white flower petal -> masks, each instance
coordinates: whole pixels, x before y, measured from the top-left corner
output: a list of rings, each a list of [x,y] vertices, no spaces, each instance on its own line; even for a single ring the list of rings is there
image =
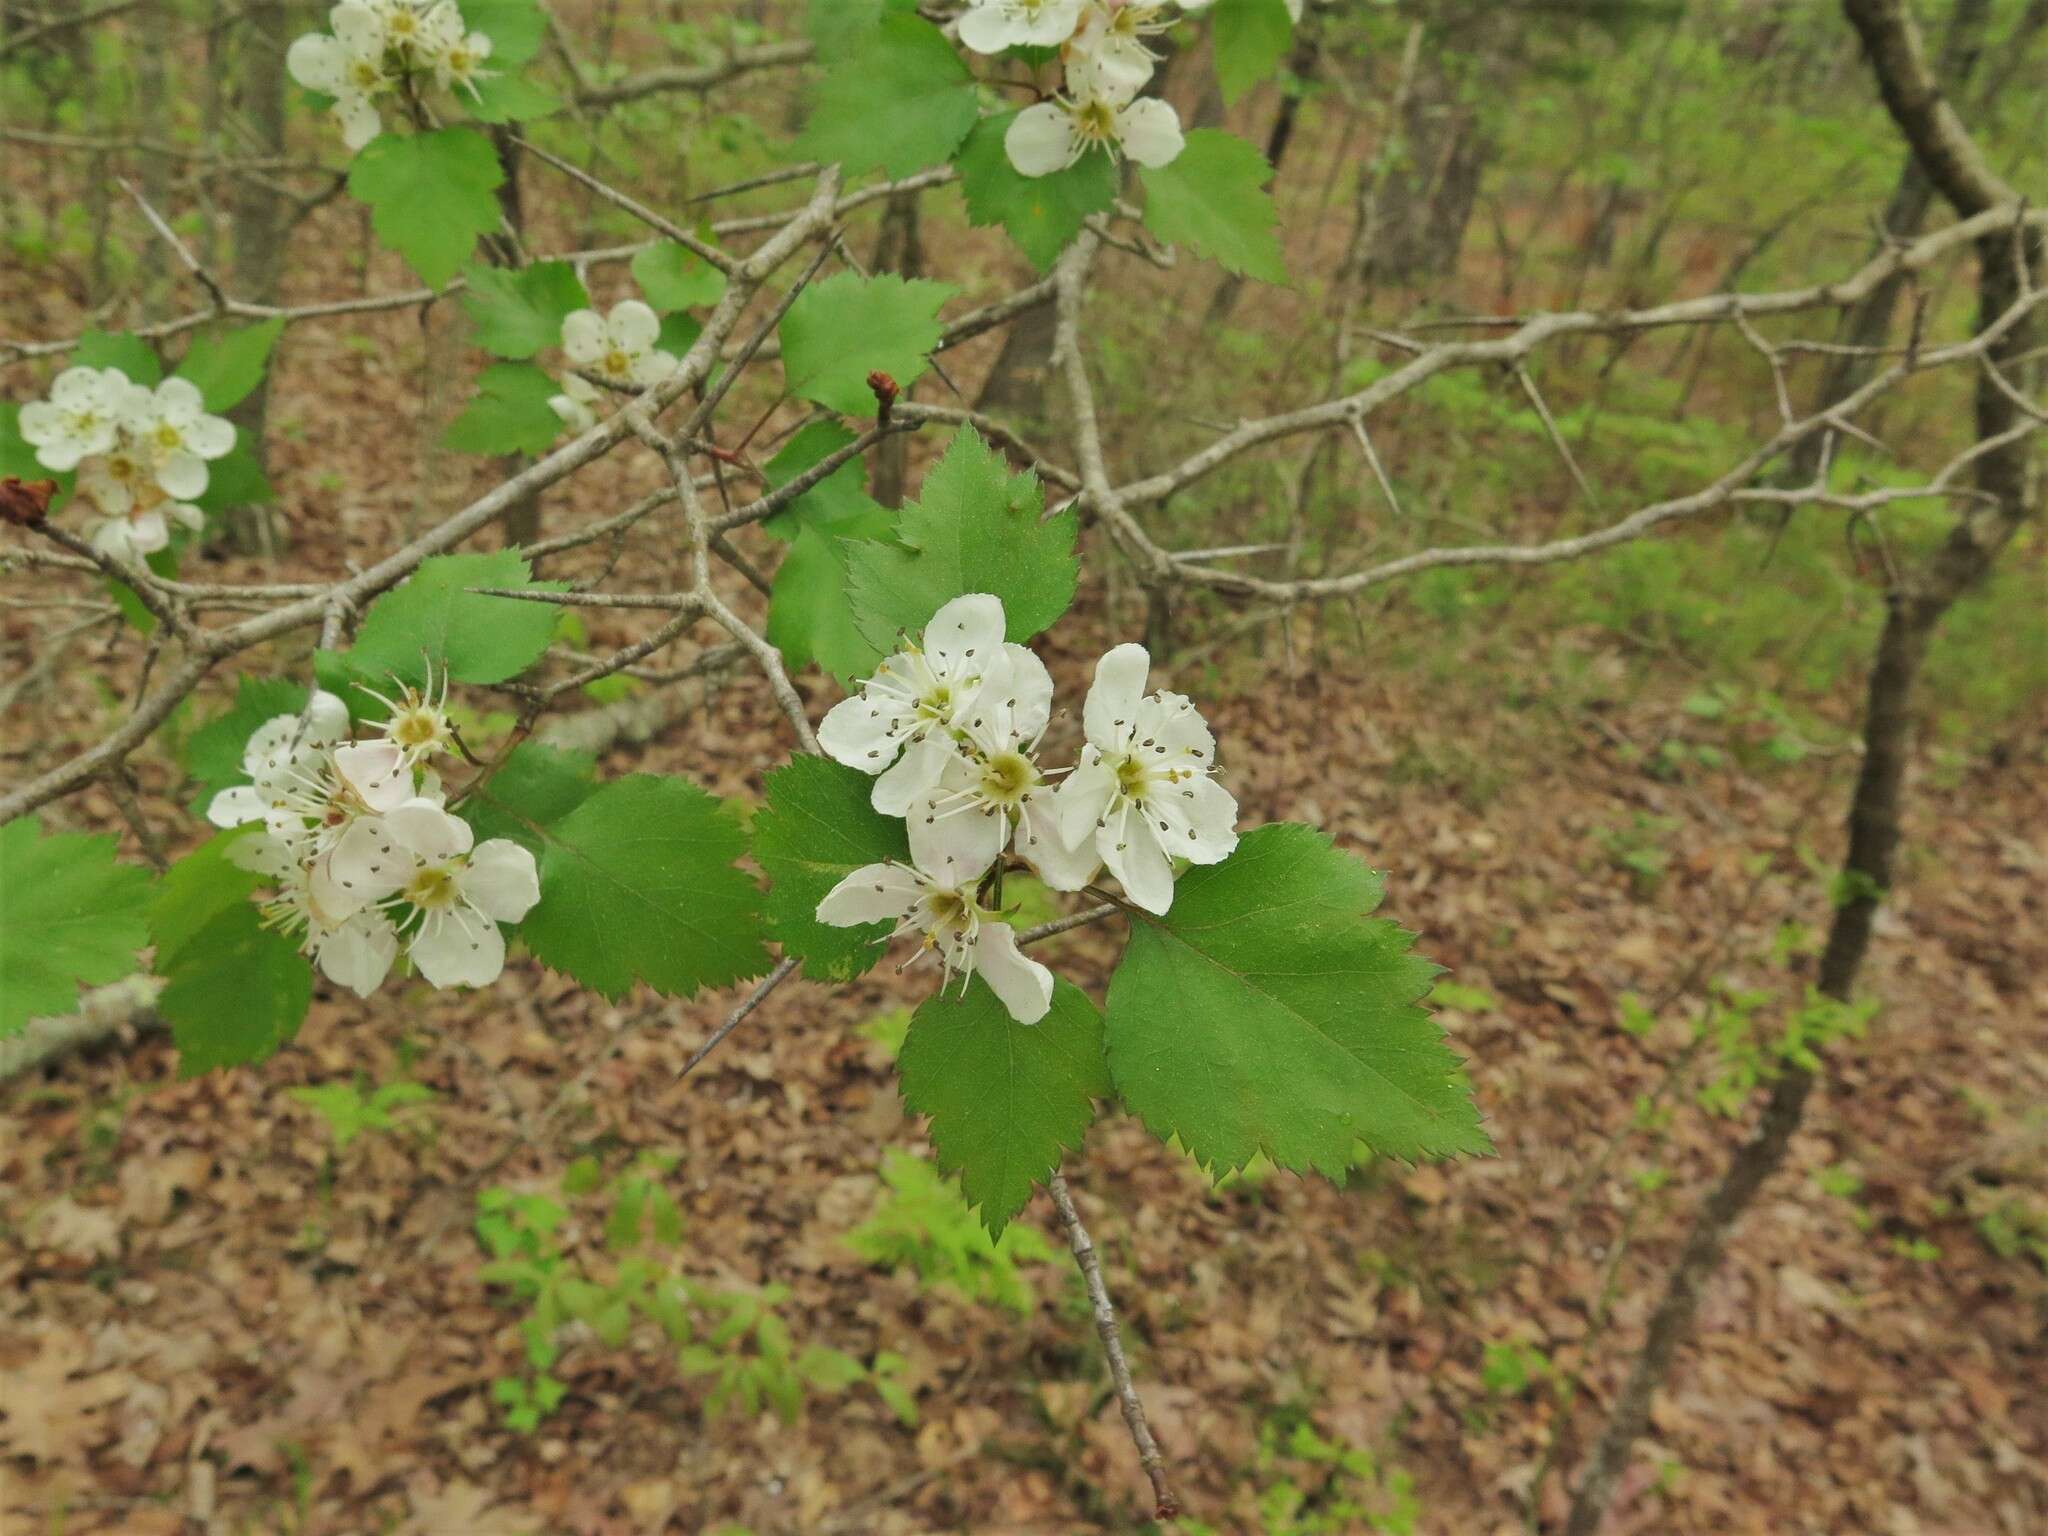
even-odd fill
[[[1236,828],[1238,808],[1233,796],[1212,778],[1201,776],[1177,786],[1163,787],[1148,795],[1147,808],[1153,812],[1154,828],[1167,852],[1198,864],[1214,864],[1229,856],[1238,843]]]
[[[367,95],[348,93],[337,96],[333,111],[341,126],[344,145],[352,151],[359,150],[379,136],[382,130],[381,115],[373,100]]]
[[[373,812],[391,811],[412,796],[412,777],[401,750],[389,741],[380,739],[337,747],[332,754],[333,765],[344,781]]]
[[[464,986],[481,987],[494,982],[504,969],[505,942],[495,922],[458,906],[427,914],[407,953],[424,978],[437,987]]]
[[[1061,170],[1078,158],[1083,147],[1067,110],[1052,101],[1026,107],[1011,123],[1005,134],[1005,149],[1012,166],[1021,174],[1028,177],[1045,176]]]
[[[1000,654],[1007,621],[1000,600],[991,594],[979,593],[959,596],[942,606],[928,623],[924,633],[924,649],[934,672],[947,679],[986,671],[992,659]]]
[[[208,483],[208,473],[204,461],[197,455],[183,448],[173,450],[157,459],[153,467],[157,484],[168,496],[181,501],[189,501],[203,494]]]
[[[169,540],[168,526],[162,512],[152,509],[129,518],[129,539],[132,552],[139,558],[166,548]]]
[[[1097,825],[1105,814],[1117,788],[1116,773],[1093,747],[1085,749],[1081,762],[1061,781],[1054,798],[1060,835],[1071,848],[1080,849],[1093,841]]]
[[[635,357],[632,371],[633,383],[644,388],[663,382],[675,374],[682,362],[671,353],[654,348]]]
[[[110,388],[108,374],[115,370],[104,371],[81,365],[65,369],[53,381],[50,392],[50,402],[68,412],[97,403]],[[24,419],[28,411],[24,408]]]
[[[898,864],[878,863],[859,867],[842,879],[821,901],[816,910],[816,920],[829,925],[847,927],[883,920],[898,920],[919,902],[925,887],[913,872]]]
[[[606,327],[603,318],[593,309],[580,309],[566,316],[562,325],[561,345],[564,353],[580,367],[591,367],[599,362],[607,349]]]
[[[220,416],[201,414],[185,428],[185,441],[188,448],[202,459],[211,460],[221,458],[233,449],[235,441],[235,427]]]
[[[976,805],[942,814],[926,800],[912,806],[906,819],[912,861],[918,868],[937,875],[941,870],[952,872],[951,881],[964,884],[979,878],[1001,853],[1010,836],[1009,818],[1000,812],[987,812]]]
[[[1008,643],[1003,649],[1008,662],[1008,696],[1012,701],[1010,726],[1019,744],[1027,744],[1036,740],[1049,723],[1054,693],[1052,680],[1042,660],[1025,646]]]
[[[189,379],[174,377],[161,381],[154,391],[154,403],[160,416],[182,426],[197,420],[203,415],[203,394]]]
[[[616,303],[609,313],[607,327],[611,340],[621,349],[630,354],[642,353],[651,348],[659,335],[660,319],[654,310],[642,301],[629,299]]]
[[[536,862],[529,850],[507,839],[491,839],[476,847],[458,884],[462,897],[497,922],[518,922],[540,899]]]
[[[1176,112],[1170,104],[1156,97],[1136,99],[1117,111],[1116,120],[1121,145],[1127,157],[1144,167],[1163,166],[1179,156],[1186,144]]]
[[[422,797],[412,797],[390,809],[382,818],[390,837],[425,863],[438,864],[470,852],[473,841],[473,831],[466,822],[448,813],[435,801]]]
[[[277,880],[299,866],[302,857],[300,849],[291,842],[268,831],[246,835],[235,840],[227,849],[227,859],[236,867]]]
[[[1016,1021],[1023,1024],[1037,1024],[1049,1010],[1053,987],[1053,975],[1045,966],[1024,956],[1018,948],[1014,931],[1007,922],[984,921],[974,941],[974,967]]]
[[[911,711],[894,707],[882,700],[854,695],[834,707],[820,724],[818,735],[821,747],[833,760],[871,774],[881,773],[894,760],[901,747],[903,735],[915,718]]]
[[[320,33],[310,33],[296,39],[286,53],[286,68],[291,78],[305,88],[330,96],[337,95],[348,55],[345,46],[335,38]]]
[[[377,990],[388,974],[397,952],[398,938],[390,922],[377,912],[360,912],[316,944],[316,963],[330,980],[366,998]]]
[[[209,804],[206,818],[216,827],[231,828],[263,820],[268,809],[268,801],[254,785],[238,785],[218,792]]]
[[[1058,821],[1056,798],[1040,793],[1027,801],[1013,839],[1013,851],[1030,863],[1049,889],[1075,892],[1090,882],[1102,865],[1095,847],[1093,817],[1088,823],[1078,843],[1070,842],[1063,834]]]
[[[959,41],[971,50],[985,55],[1003,52],[1018,40],[1006,6],[997,2],[978,5],[961,15],[958,31]]]
[[[336,889],[325,904],[349,910],[388,898],[404,886],[418,867],[418,860],[395,838],[381,817],[360,817],[349,825],[334,844],[318,871]]]
[[[1107,866],[1123,886],[1128,899],[1145,910],[1162,915],[1170,908],[1173,892],[1173,868],[1151,824],[1136,809],[1112,818],[1109,826],[1097,832],[1097,848]]]
[[[876,780],[871,796],[872,806],[883,815],[904,816],[937,784],[947,765],[956,755],[951,740],[929,732],[911,743],[895,763]]]
[[[324,690],[315,690],[311,696],[305,718],[305,741],[316,746],[326,746],[342,740],[348,734],[349,718],[347,706],[341,698]]]
[[[1088,741],[1105,750],[1121,746],[1129,735],[1129,728],[1135,721],[1149,672],[1149,654],[1143,645],[1128,642],[1114,647],[1097,662],[1093,682],[1084,705],[1084,730]]]

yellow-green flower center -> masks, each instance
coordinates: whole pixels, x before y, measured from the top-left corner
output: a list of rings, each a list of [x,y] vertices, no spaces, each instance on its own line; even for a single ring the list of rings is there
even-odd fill
[[[1036,786],[1039,776],[1033,764],[1020,753],[1011,751],[994,754],[983,767],[981,785],[984,796],[991,801],[1006,806],[1013,806]]]
[[[453,904],[457,894],[453,867],[449,865],[437,865],[419,870],[407,884],[403,893],[406,900],[423,909],[443,908]]]

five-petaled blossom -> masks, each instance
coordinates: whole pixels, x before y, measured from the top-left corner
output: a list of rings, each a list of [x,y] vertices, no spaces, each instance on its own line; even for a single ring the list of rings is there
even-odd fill
[[[520,921],[539,900],[537,868],[532,852],[505,838],[475,844],[469,824],[448,813],[434,797],[411,798],[382,815],[353,823],[327,857],[327,873],[348,917],[368,906],[402,914],[392,924],[400,934],[410,930],[406,953],[422,976],[434,986],[484,986],[495,980],[504,968],[505,942],[498,923]]]
[[[1062,836],[1075,847],[1092,836],[1095,850],[1137,906],[1164,915],[1173,901],[1173,857],[1199,864],[1219,863],[1236,847],[1236,802],[1213,778],[1214,739],[1190,700],[1174,692],[1144,693],[1150,662],[1144,646],[1126,643],[1102,656],[1083,710],[1087,743],[1080,762],[1056,791]]]
[[[45,467],[60,472],[73,470],[88,456],[104,453],[114,447],[130,384],[118,369],[68,368],[54,379],[48,399],[23,405],[17,423],[22,439],[36,449],[36,460]]]
[[[77,494],[104,516],[89,532],[94,549],[120,562],[135,563],[169,545],[173,521],[197,532],[205,516],[191,501],[205,492],[209,478],[207,464],[232,450],[236,431],[225,419],[206,413],[201,392],[188,379],[172,378],[152,388],[133,382],[121,369],[67,368],[53,383],[48,399],[25,404],[19,415],[19,431],[44,466],[56,471],[77,470]]]
[[[286,68],[293,79],[306,88],[332,98],[332,108],[347,148],[356,151],[377,137],[383,128],[376,98],[392,89],[397,78],[386,69],[390,50],[385,16],[360,0],[344,0],[328,13],[332,35],[311,32],[296,39],[286,53]]]
[[[659,383],[676,372],[680,360],[656,347],[661,323],[655,311],[642,301],[629,299],[615,304],[606,316],[592,309],[576,310],[563,319],[561,345],[573,364],[594,374],[605,383],[622,388],[642,388]]]
[[[1005,644],[1006,675],[999,687],[987,686],[953,732],[955,752],[945,764],[937,783],[906,815],[912,861],[923,870],[948,865],[984,871],[1008,849],[1029,862],[1050,888],[1080,890],[1100,867],[1091,840],[1075,850],[1060,836],[1052,777],[1037,763],[1037,748],[1051,718],[1052,681],[1043,664],[1028,648]]]
[[[952,732],[968,719],[986,691],[997,691],[1008,684],[1012,663],[1004,642],[1005,620],[1001,602],[989,594],[967,594],[943,605],[925,628],[922,645],[912,642],[880,663],[858,694],[830,710],[817,733],[823,750],[835,760],[878,777],[871,796],[875,810],[900,817],[935,787],[957,750]]]
[[[1054,977],[1045,966],[1021,954],[1013,927],[977,902],[974,888],[980,871],[944,861],[928,872],[897,863],[875,863],[851,871],[819,904],[816,915],[821,922],[846,928],[891,919],[898,925],[891,937],[915,931],[923,934],[919,956],[933,952],[940,958],[946,983],[957,973],[964,985],[977,971],[1009,1012],[1019,1023],[1036,1024],[1049,1011]]]
[[[1161,167],[1179,156],[1186,142],[1173,106],[1156,97],[1135,98],[1123,75],[1096,70],[1090,61],[1078,55],[1067,64],[1067,91],[1021,111],[1005,133],[1005,148],[1012,166],[1026,177],[1048,176],[1071,165],[1098,147],[1114,156],[1119,153],[1146,167]]]

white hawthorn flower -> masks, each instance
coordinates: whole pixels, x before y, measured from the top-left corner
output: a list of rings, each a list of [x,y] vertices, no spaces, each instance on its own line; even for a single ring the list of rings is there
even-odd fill
[[[905,641],[905,648],[882,661],[857,694],[832,708],[819,728],[819,743],[832,759],[878,777],[872,793],[872,806],[882,814],[902,816],[935,786],[957,751],[952,733],[971,714],[986,687],[998,687],[1007,681],[1010,663],[1004,644],[1006,621],[1000,600],[990,594],[968,594],[949,601],[930,619],[920,644]]]
[[[90,541],[94,548],[119,562],[132,565],[141,563],[146,556],[163,549],[169,544],[169,518],[195,532],[204,528],[204,515],[198,508],[182,502],[160,502],[153,506],[136,506],[105,519],[91,532]]]
[[[420,55],[423,62],[430,64],[437,86],[448,91],[466,90],[474,97],[479,95],[477,83],[498,73],[483,67],[493,51],[492,40],[484,33],[466,30],[459,11],[453,4],[446,4],[430,13],[425,46]]]
[[[60,472],[71,470],[89,456],[106,452],[115,446],[121,408],[125,404],[129,381],[117,368],[101,370],[83,366],[66,369],[55,378],[48,399],[23,405],[17,421],[22,438],[36,449],[36,459],[43,467]]]
[[[596,407],[602,392],[578,374],[570,373],[561,378],[562,392],[549,398],[548,405],[562,421],[569,432],[579,435],[596,425],[598,418]]]
[[[1000,686],[988,685],[954,732],[958,751],[945,764],[937,784],[906,815],[912,861],[920,868],[987,869],[1008,847],[1032,864],[1050,887],[1069,891],[1083,887],[1099,866],[1091,837],[1076,851],[1060,835],[1052,778],[1038,764],[1035,751],[1051,717],[1052,681],[1040,658],[1023,646],[1005,644],[1007,666]]]
[[[334,982],[367,998],[383,984],[395,959],[399,943],[396,927],[385,913],[375,908],[364,908],[332,927],[309,927],[305,948],[324,975]]]
[[[1121,89],[1116,78],[1100,78],[1077,58],[1068,69],[1069,94],[1058,95],[1020,111],[1005,133],[1005,150],[1014,168],[1027,177],[1047,176],[1074,164],[1086,152],[1099,148],[1114,156],[1120,153],[1146,167],[1164,166],[1178,156],[1186,144],[1173,106],[1155,96],[1132,100]]]
[[[540,900],[536,864],[530,851],[505,838],[474,845],[471,828],[430,798],[416,796],[381,816],[362,818],[351,825],[326,858],[327,876],[344,898],[360,907],[413,908],[397,925],[400,932],[411,929],[406,953],[424,978],[437,987],[489,985],[504,970],[505,944],[499,922],[518,922]]]
[[[229,828],[265,819],[275,794],[291,786],[302,775],[316,772],[329,749],[347,738],[350,717],[342,699],[323,690],[314,692],[305,713],[275,715],[251,732],[242,754],[241,769],[251,782],[219,791],[209,805],[206,817],[217,827]]]
[[[1168,911],[1173,897],[1173,856],[1199,864],[1219,863],[1236,847],[1236,802],[1213,778],[1214,740],[1205,722],[1186,697],[1170,692],[1144,693],[1150,657],[1142,645],[1123,644],[1101,657],[1083,710],[1087,743],[1081,761],[1056,791],[1061,831],[1070,846],[1080,848],[1092,834],[1095,850],[1135,904],[1158,915]]]
[[[127,513],[140,505],[146,507],[162,500],[147,453],[130,438],[121,437],[107,451],[85,459],[78,466],[77,490],[111,517]]]
[[[891,919],[899,924],[890,937],[913,931],[923,933],[920,954],[937,953],[945,973],[940,990],[957,972],[963,983],[978,971],[1015,1020],[1035,1025],[1049,1010],[1054,978],[1045,966],[1022,955],[1012,926],[976,902],[973,888],[979,873],[949,862],[932,873],[898,863],[875,863],[852,871],[818,904],[816,919],[829,925],[849,927]]]
[[[562,348],[573,364],[590,371],[610,385],[627,388],[642,388],[658,383],[675,373],[680,360],[656,347],[661,322],[653,309],[639,300],[623,300],[602,317],[593,309],[576,310],[563,319]]]
[[[1164,4],[1094,2],[1069,46],[1069,79],[1078,70],[1097,83],[1103,94],[1129,102],[1154,74],[1157,57],[1143,39],[1164,31],[1172,24]]]
[[[286,54],[286,67],[292,78],[308,89],[333,98],[333,109],[348,149],[358,150],[381,133],[381,118],[374,99],[392,87],[394,79],[387,70],[387,20],[379,11],[357,0],[345,0],[330,11],[329,20],[334,34],[310,33],[296,39]]]
[[[397,700],[359,684],[361,691],[385,704],[390,714],[377,729],[386,744],[396,749],[406,770],[454,747],[455,730],[446,706],[448,679],[445,668],[437,692],[430,663],[422,689],[401,683]],[[372,766],[373,778],[389,775],[389,768]],[[378,760],[382,765],[390,762],[387,754]]]
[[[1014,46],[1052,46],[1062,43],[1073,34],[1085,0],[976,0],[960,19],[958,34],[961,42],[977,53],[996,54]]]
[[[187,379],[165,379],[153,391],[135,390],[124,411],[122,424],[149,463],[155,482],[166,496],[187,502],[204,493],[208,480],[207,462],[225,456],[234,447],[235,429],[226,419],[205,413],[201,391]]]

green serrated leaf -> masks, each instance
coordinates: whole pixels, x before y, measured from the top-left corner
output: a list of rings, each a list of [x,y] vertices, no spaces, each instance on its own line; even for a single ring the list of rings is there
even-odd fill
[[[170,1025],[180,1054],[179,1075],[188,1078],[208,1069],[244,1064],[268,1056],[295,1034],[311,1002],[312,970],[290,938],[264,926],[257,908],[244,900],[225,907],[181,945],[170,961],[157,967],[167,980],[156,1009]]]
[[[1051,1009],[1037,1025],[1020,1025],[978,976],[962,996],[938,994],[917,1008],[897,1062],[905,1103],[927,1118],[940,1169],[958,1173],[964,1194],[993,1238],[1028,1201],[1033,1187],[1056,1168],[1063,1152],[1077,1149],[1094,1113],[1093,1100],[1112,1091],[1103,1051],[1103,1018],[1091,1001],[1071,983],[1056,980]]]
[[[519,744],[477,794],[463,802],[463,812],[479,843],[495,838],[508,838],[538,855],[544,850],[543,830],[573,811],[593,791],[594,758],[589,753],[562,750],[531,741]]]
[[[162,379],[161,363],[154,349],[140,338],[128,333],[110,333],[93,329],[82,335],[72,349],[67,365],[118,369],[132,381],[141,384],[154,385]]]
[[[483,32],[492,42],[489,66],[499,69],[527,62],[538,52],[545,37],[546,19],[536,0],[461,0],[460,13],[467,30]]]
[[[457,452],[488,454],[543,453],[564,430],[564,423],[548,402],[560,388],[544,370],[530,363],[497,363],[485,369],[479,379],[477,395],[449,427],[443,439],[445,446]]]
[[[785,373],[791,392],[847,415],[872,416],[877,402],[866,380],[871,371],[887,372],[904,391],[929,367],[928,355],[943,336],[938,310],[955,291],[950,285],[886,274],[870,278],[843,272],[805,288],[778,326]]]
[[[493,144],[477,130],[459,127],[412,135],[385,133],[360,150],[348,174],[349,195],[371,206],[373,227],[381,242],[402,254],[429,287],[440,288],[467,262],[480,235],[497,228],[501,214],[495,193],[505,177]]]
[[[1280,1166],[1342,1178],[1360,1141],[1377,1154],[1408,1159],[1490,1151],[1456,1055],[1419,1001],[1438,969],[1409,952],[1413,937],[1391,922],[1366,918],[1380,898],[1380,878],[1306,825],[1278,824],[1248,832],[1227,860],[1182,874],[1167,916],[1135,915],[1129,947],[1109,986],[1106,1025],[1109,1068],[1121,1097],[1163,1139],[1174,1135],[1212,1173],[1240,1169],[1261,1151]]]
[[[468,284],[460,302],[475,325],[475,341],[482,349],[502,358],[521,360],[560,342],[562,322],[569,314],[588,305],[588,294],[569,262],[548,261],[511,271],[473,262],[466,275]],[[549,379],[547,394],[558,392]]]
[[[195,338],[176,370],[176,376],[188,380],[200,390],[206,411],[217,414],[227,411],[247,397],[261,381],[267,360],[284,326],[283,318],[274,318],[253,325],[207,332]]]
[[[295,714],[304,709],[310,692],[305,686],[289,679],[243,675],[238,681],[235,705],[192,733],[185,741],[181,760],[187,775],[197,783],[194,812],[201,816],[215,795],[223,790],[246,781],[240,762],[249,737],[258,726],[278,715]]]
[[[871,805],[872,779],[859,771],[817,756],[798,755],[766,776],[763,803],[752,824],[753,856],[771,883],[765,905],[769,934],[787,953],[803,958],[805,975],[814,980],[848,980],[869,970],[880,958],[890,925],[884,922],[850,929],[819,924],[814,914],[819,901],[846,875],[861,865],[909,857],[903,820],[881,815]]]
[[[850,51],[834,60],[815,92],[811,114],[796,153],[843,167],[848,176],[878,168],[894,179],[947,161],[979,117],[979,96],[973,72],[938,27],[913,14],[891,13],[859,33]]]
[[[151,893],[147,872],[116,862],[116,838],[60,832],[44,835],[38,817],[23,816],[0,827],[0,1038],[17,1032],[30,1018],[67,1013],[75,1006],[78,988],[117,980],[136,970],[136,951],[149,942],[145,916]]]
[[[757,886],[732,862],[744,851],[745,834],[715,798],[682,778],[636,775],[605,785],[547,831],[540,867],[541,900],[519,929],[529,948],[542,962],[615,999],[639,979],[666,995],[683,996],[759,974],[767,968]]]
[[[475,94],[463,93],[460,99],[472,117],[481,122],[493,124],[532,120],[547,116],[559,109],[562,104],[551,92],[516,73],[506,71],[478,81]]]
[[[1079,575],[1073,550],[1077,521],[1071,509],[1045,521],[1040,483],[1030,472],[1011,474],[1005,461],[971,428],[959,430],[941,461],[926,475],[918,501],[904,506],[896,527],[896,544],[866,542],[846,545],[851,599],[859,632],[880,651],[893,650],[898,632],[917,632],[943,604],[964,593],[988,592],[1002,599],[1008,623],[1006,639],[1020,643],[1050,626],[1071,605]]]
[[[1284,0],[1219,0],[1206,15],[1212,29],[1212,49],[1218,81],[1226,104],[1234,103],[1250,88],[1271,77],[1289,50],[1294,26]]]
[[[914,13],[919,0],[809,0],[806,10],[805,29],[823,58],[837,58],[859,45],[887,13]]]
[[[849,541],[886,538],[891,528],[891,514],[878,506],[869,518],[835,533],[812,527],[801,529],[775,574],[765,633],[792,668],[814,663],[843,680],[866,674],[883,654],[860,631],[851,599],[848,551],[857,546]]]
[[[804,525],[829,528],[865,519],[879,505],[868,494],[865,466],[856,454],[790,504],[761,523],[762,531],[782,540],[793,540]],[[835,418],[821,417],[804,424],[762,468],[771,490],[781,488],[837,451],[856,441],[856,434]]]
[[[185,948],[222,914],[249,901],[251,895],[264,881],[260,876],[233,863],[229,852],[241,838],[254,832],[254,826],[221,831],[171,865],[153,894],[148,919],[150,939],[156,948],[156,970],[168,975]]]
[[[650,306],[663,313],[715,304],[726,290],[726,275],[694,252],[673,241],[662,241],[641,251],[631,260],[630,271]]]
[[[1107,154],[1087,153],[1069,167],[1043,177],[1025,177],[1011,165],[1004,144],[1005,133],[1017,114],[1013,112],[980,120],[955,158],[970,224],[980,227],[1001,224],[1038,271],[1047,271],[1089,215],[1111,206],[1119,184],[1116,166]]]
[[[353,685],[360,681],[389,696],[393,683],[423,685],[430,664],[435,676],[478,685],[504,681],[523,671],[542,655],[553,637],[557,609],[553,605],[474,593],[469,588],[560,590],[560,583],[533,583],[526,560],[515,548],[495,552],[437,556],[423,562],[408,582],[379,598],[368,611],[349,652],[319,652],[315,666],[323,685],[342,696],[358,718],[380,718],[384,708]]]
[[[1286,284],[1288,276],[1276,232],[1277,215],[1264,187],[1273,170],[1257,148],[1228,131],[1199,128],[1188,133],[1182,153],[1165,166],[1139,168],[1147,192],[1144,226],[1165,243],[1183,243],[1231,271],[1276,284]]]

